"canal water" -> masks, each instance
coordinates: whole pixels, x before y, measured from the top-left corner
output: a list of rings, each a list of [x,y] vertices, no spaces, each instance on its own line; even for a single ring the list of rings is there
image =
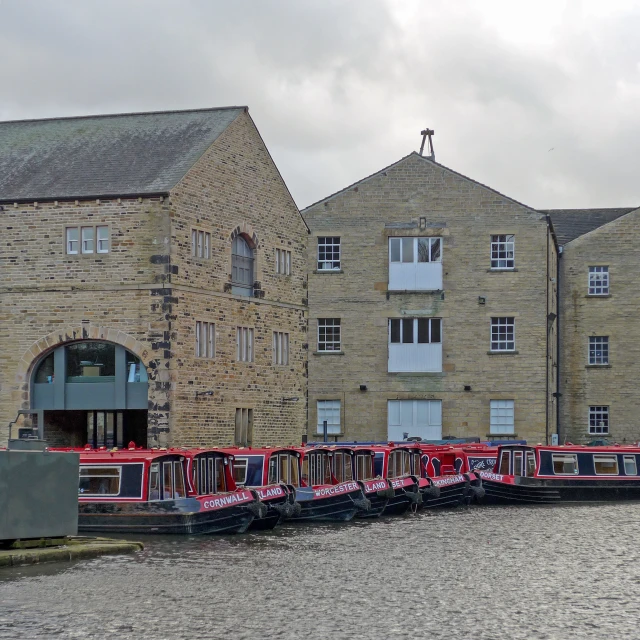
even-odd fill
[[[274,531],[233,537],[145,538],[146,551],[131,555],[105,557],[82,562],[0,570],[0,639],[165,639],[344,638],[513,639],[640,638],[640,504],[598,506],[528,507],[475,507],[335,525],[286,525]]]

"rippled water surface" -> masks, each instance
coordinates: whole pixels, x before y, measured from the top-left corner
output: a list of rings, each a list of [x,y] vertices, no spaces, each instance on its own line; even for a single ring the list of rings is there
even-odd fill
[[[82,562],[0,570],[0,638],[147,639],[242,638],[468,638],[479,639],[598,638],[640,638],[640,504],[579,507],[476,507],[336,525],[287,525],[274,531],[234,537],[146,538],[146,551],[131,555],[105,557]]]

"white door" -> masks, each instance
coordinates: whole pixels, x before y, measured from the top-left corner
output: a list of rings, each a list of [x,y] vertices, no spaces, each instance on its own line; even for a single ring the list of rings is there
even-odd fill
[[[425,440],[440,440],[442,436],[442,404],[440,400],[388,400],[388,440],[402,440],[407,437],[418,436]]]

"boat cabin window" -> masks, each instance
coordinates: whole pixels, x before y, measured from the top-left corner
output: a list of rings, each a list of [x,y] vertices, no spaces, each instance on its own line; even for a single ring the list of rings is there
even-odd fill
[[[338,483],[349,481],[353,480],[352,457],[350,453],[344,452],[336,452],[333,457],[334,465],[334,474]]]
[[[289,459],[290,474],[289,479],[289,484],[298,487],[299,485],[299,461],[297,456],[289,454],[286,454]]]
[[[194,481],[194,489],[198,495],[209,495],[226,491],[226,480],[224,474],[224,462],[222,457],[210,457],[202,456],[194,460],[194,469],[193,473]],[[235,461],[241,464],[247,461]],[[245,479],[246,477],[246,465],[245,467]]]
[[[313,485],[331,484],[330,462],[328,454],[324,452],[308,454],[303,463],[303,477],[307,471],[308,484]]]
[[[159,467],[159,463],[152,463],[150,468],[149,483],[149,495],[148,500],[152,501],[160,499],[160,490]]]
[[[289,460],[288,461],[289,455],[284,454],[278,455],[279,467],[279,479],[281,483],[289,484],[289,473],[290,469]]]
[[[410,465],[410,459],[409,452],[402,450],[391,451],[389,457],[387,477],[393,478],[411,474]]]
[[[267,484],[271,485],[272,484],[278,484],[278,461],[277,456],[272,456],[269,461],[269,466],[268,479]]]
[[[514,453],[514,475],[519,476],[523,475],[523,451],[518,451]]]
[[[360,453],[356,455],[356,467],[357,479],[362,481],[367,480],[372,480],[374,476],[373,473],[373,456],[368,453]]]
[[[596,475],[618,475],[618,462],[617,455],[593,455],[594,465]]]
[[[163,462],[163,499],[173,499],[173,467],[172,462]]]
[[[499,473],[503,475],[510,475],[510,451],[506,450],[507,451],[502,451],[500,460]]]
[[[233,462],[233,474],[234,480],[237,485],[243,485],[246,483],[247,471],[248,459],[235,459]]]
[[[174,461],[174,498],[182,498],[186,497],[184,481],[183,466],[181,461]]]
[[[577,455],[575,454],[568,454],[552,453],[552,461],[554,474],[563,475],[574,475],[579,473]]]
[[[113,467],[81,466],[79,472],[79,494],[83,496],[93,495],[100,496],[114,496],[119,494],[120,490],[120,485],[121,467]]]
[[[623,456],[624,462],[625,475],[637,475],[637,468],[636,457],[633,455],[627,455]]]
[[[419,452],[415,452],[411,455],[412,459],[413,475],[418,477],[422,477],[421,468],[421,455]]]
[[[531,477],[535,475],[536,464],[535,463],[535,453],[532,451],[526,451],[526,475]]]

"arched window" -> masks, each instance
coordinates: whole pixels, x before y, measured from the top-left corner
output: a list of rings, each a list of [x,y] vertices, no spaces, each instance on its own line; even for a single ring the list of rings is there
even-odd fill
[[[241,235],[237,235],[233,240],[232,249],[232,293],[239,295],[251,296],[253,294],[254,272],[254,259],[253,250]]]

